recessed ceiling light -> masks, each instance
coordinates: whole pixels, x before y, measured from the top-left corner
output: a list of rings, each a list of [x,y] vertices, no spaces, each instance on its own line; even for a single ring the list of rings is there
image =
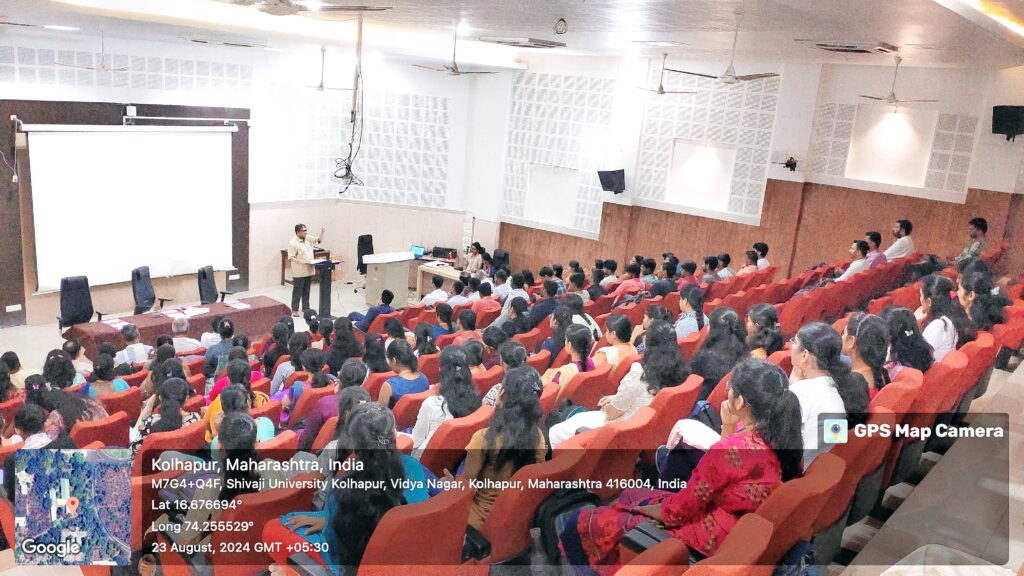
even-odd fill
[[[73,26],[59,25],[49,24],[42,27],[49,30],[58,31],[62,31],[69,32],[78,31],[81,29]]]
[[[686,45],[685,43],[674,41],[658,41],[636,40],[634,43],[658,47],[674,47]]]
[[[465,20],[461,20],[457,25],[457,34],[464,35],[470,32],[471,28],[469,23]]]
[[[304,4],[308,10],[313,11],[319,11],[323,5],[321,0],[306,0]]]

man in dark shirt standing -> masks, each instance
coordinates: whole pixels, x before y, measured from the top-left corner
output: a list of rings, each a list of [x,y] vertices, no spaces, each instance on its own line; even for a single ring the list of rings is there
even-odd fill
[[[551,314],[558,305],[558,300],[556,297],[558,290],[558,284],[553,280],[545,280],[543,284],[543,289],[547,298],[538,302],[532,307],[528,313],[529,326],[531,330],[536,327],[546,318]]]

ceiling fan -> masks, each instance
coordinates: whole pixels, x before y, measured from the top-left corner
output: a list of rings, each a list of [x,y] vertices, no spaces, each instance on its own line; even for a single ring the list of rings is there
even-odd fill
[[[232,3],[245,6],[256,6],[260,11],[277,16],[283,16],[296,14],[300,12],[371,12],[389,10],[391,6],[347,5],[337,5],[323,2],[319,0],[230,0]]]
[[[101,37],[101,48],[99,66],[87,66],[79,65],[57,61],[54,63],[58,66],[86,70],[105,72],[123,72],[128,71],[128,67],[118,68],[113,68],[108,62],[108,57],[105,52],[105,40],[104,33],[101,29],[100,33]]]
[[[735,30],[729,66],[721,76],[715,76],[701,73],[672,69],[666,69],[669,71],[717,80],[725,84],[736,84],[740,82],[775,77],[780,76],[776,73],[762,73],[743,75],[738,76],[735,71],[734,64],[738,34],[739,25],[738,22]]]
[[[324,78],[325,70],[325,63],[326,47],[322,46],[320,50],[321,54],[321,73],[319,85],[308,85],[307,87],[315,89],[322,92],[327,90],[336,91],[348,91],[353,89],[351,88],[334,88],[325,86]]]
[[[884,102],[891,105],[896,106],[905,103],[933,103],[939,101],[934,99],[898,99],[895,92],[895,87],[900,65],[903,59],[899,54],[894,54],[895,68],[891,90],[889,94],[883,97],[868,95],[860,95],[861,98]]]
[[[663,60],[659,79],[659,83],[656,89],[641,87],[636,88],[654,93],[659,95],[670,94],[690,94],[697,93],[697,91],[690,90],[680,91],[665,91],[663,84],[664,74],[666,70],[665,65],[667,59],[668,53],[663,53]]]
[[[458,37],[458,26],[456,26],[453,42],[452,60],[450,64],[446,64],[440,67],[427,65],[413,64],[416,67],[438,72],[442,72],[452,76],[458,76],[466,74],[492,74],[501,72],[499,71],[464,71],[459,68],[456,61],[456,53]]]

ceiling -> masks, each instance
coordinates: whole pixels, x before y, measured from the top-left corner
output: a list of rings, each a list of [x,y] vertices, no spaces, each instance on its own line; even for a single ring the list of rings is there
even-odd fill
[[[741,14],[738,59],[786,63],[835,62],[890,64],[890,56],[837,54],[817,50],[794,40],[837,41],[882,41],[899,47],[907,65],[998,69],[1024,64],[1024,38],[982,14],[978,5],[990,5],[1016,21],[1024,21],[1024,9],[1017,0],[446,0],[321,0],[325,3],[393,6],[390,10],[365,14],[367,46],[419,59],[447,59],[454,24],[462,20],[469,27],[460,60],[494,64],[511,63],[518,50],[471,41],[480,36],[531,37],[565,42],[568,46],[550,53],[603,56],[669,51],[674,59],[723,60],[729,54],[737,11]],[[200,36],[280,46],[352,43],[355,37],[354,14],[347,12],[273,16],[223,0],[0,0],[0,14],[13,21],[41,24],[66,24],[83,28],[79,34],[95,34],[102,27],[109,38],[171,40]],[[644,46],[636,41],[675,41],[682,45],[666,48]],[[557,19],[566,19],[569,32],[557,36],[552,29]],[[9,31],[0,25],[0,37]]]

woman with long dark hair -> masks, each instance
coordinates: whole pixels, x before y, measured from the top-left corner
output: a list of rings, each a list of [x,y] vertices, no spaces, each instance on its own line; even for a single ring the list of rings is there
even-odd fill
[[[35,403],[48,412],[44,426],[45,431],[52,441],[63,435],[68,435],[75,424],[80,421],[95,421],[108,417],[108,413],[100,402],[94,398],[86,397],[59,389],[48,388],[45,384],[37,389],[33,381],[31,385],[34,391],[29,393],[26,399],[26,403]],[[26,387],[30,387],[30,380],[39,375],[34,375],[26,379]]]
[[[821,322],[814,322],[803,326],[791,341],[793,371],[791,375],[790,389],[800,400],[805,454],[804,465],[808,467],[816,456],[832,446],[822,444],[823,432],[823,417],[834,418],[845,418],[853,425],[864,422],[869,399],[868,387],[863,379],[855,376],[841,358],[843,345],[841,336],[830,326]]]
[[[382,338],[378,334],[366,334],[364,343],[365,349],[362,360],[370,369],[374,373],[387,372],[391,370],[386,354]]]
[[[544,385],[552,382],[557,383],[563,390],[573,377],[582,372],[587,372],[595,369],[595,364],[589,356],[590,350],[593,343],[591,332],[587,327],[577,324],[570,324],[565,332],[565,344],[569,349],[570,361],[560,367],[548,369],[542,378]]]
[[[444,335],[454,333],[458,328],[452,324],[452,310],[451,306],[443,302],[435,305],[434,308],[438,324],[433,327],[433,335],[435,340]]]
[[[342,367],[348,359],[363,357],[363,348],[355,335],[351,319],[343,315],[334,321],[334,338],[326,354],[326,362],[332,374],[339,374]]]
[[[251,407],[261,407],[270,401],[270,397],[261,391],[253,391],[251,387],[251,379],[252,375],[247,360],[231,360],[227,366],[226,372],[229,384],[242,386],[249,394]],[[217,429],[215,425],[216,420],[223,409],[219,396],[213,399],[203,415],[203,420],[205,424],[207,441],[211,441],[217,433]],[[287,390],[277,393],[277,400],[289,391]]]
[[[414,329],[414,334],[416,343],[414,353],[419,357],[438,353],[439,351],[434,341],[433,330],[433,325],[425,322],[419,322]]]
[[[730,382],[728,398],[722,404],[723,429],[721,439],[711,447],[697,465],[686,488],[676,493],[641,488],[624,490],[614,504],[597,508],[583,508],[569,516],[559,537],[570,566],[591,567],[611,574],[619,563],[619,544],[626,533],[644,521],[655,520],[670,536],[681,540],[689,549],[711,557],[742,515],[756,510],[768,495],[782,483],[800,475],[801,442],[801,411],[797,396],[787,390],[786,376],[777,366],[761,360],[746,359],[736,367]]]
[[[19,393],[18,389],[14,386],[9,374],[9,369],[5,363],[0,362],[0,402],[6,402],[6,401]]]
[[[383,383],[380,390],[378,401],[381,405],[392,408],[403,395],[419,393],[425,391],[429,388],[429,383],[425,375],[418,370],[418,360],[414,354],[411,346],[404,340],[394,340],[388,348],[388,360],[392,370],[397,374]]]
[[[593,358],[595,365],[608,364],[615,368],[622,359],[637,352],[636,348],[631,342],[633,328],[629,318],[622,314],[614,313],[607,317],[605,327],[609,346],[601,347],[594,351]]]
[[[558,356],[565,344],[565,337],[566,331],[572,324],[573,311],[566,306],[560,305],[553,311],[548,320],[552,329],[552,336],[550,337],[541,344],[538,351],[546,349],[550,351],[552,361]]]
[[[428,398],[422,403],[414,426],[411,432],[414,449],[413,455],[418,458],[433,435],[443,422],[453,418],[461,418],[472,413],[480,407],[481,401],[478,391],[473,383],[466,354],[460,346],[449,346],[440,352],[440,383],[437,394]]]
[[[114,375],[114,371],[115,365],[113,357],[106,354],[99,354],[94,361],[94,369],[92,375],[92,381],[88,383],[82,390],[82,394],[95,398],[102,395],[106,395],[123,392],[128,390],[129,386],[126,381]]]
[[[84,377],[76,372],[72,361],[69,354],[63,350],[59,349],[55,349],[48,353],[43,368],[43,375],[52,388],[65,389],[78,384],[86,382]]]
[[[467,455],[463,472],[460,477],[465,480],[488,480],[499,482],[508,480],[521,468],[544,460],[547,449],[540,425],[542,412],[539,400],[543,385],[535,370],[528,366],[522,366],[506,372],[497,400],[494,416],[489,426],[476,432],[466,447]],[[479,488],[475,494],[468,523],[476,529],[481,529],[501,489],[496,488]]]
[[[648,348],[642,361],[633,363],[619,384],[615,394],[603,397],[598,402],[598,410],[579,413],[549,428],[549,440],[553,448],[572,437],[581,428],[598,428],[610,422],[621,421],[633,416],[639,409],[650,404],[661,389],[675,386],[683,382],[690,375],[676,342],[674,328],[666,321],[660,320],[652,323],[647,333]]]
[[[784,348],[784,341],[779,322],[778,312],[772,304],[764,303],[759,303],[754,305],[748,310],[746,327],[748,336],[748,346],[751,358],[765,359],[772,354]]]
[[[961,306],[965,311],[975,330],[990,331],[994,325],[1003,323],[1006,319],[1003,308],[1011,303],[1000,294],[992,281],[991,275],[983,272],[973,271],[959,276],[957,298]]]
[[[889,336],[889,348],[887,357],[886,368],[891,382],[902,368],[909,367],[925,372],[931,367],[934,362],[930,345],[924,340],[913,312],[903,307],[890,307],[883,310],[880,317],[886,323]]]
[[[278,392],[281,388],[283,384],[291,374],[304,370],[301,361],[301,356],[303,352],[309,348],[309,334],[302,332],[293,334],[289,339],[288,346],[289,361],[280,365],[274,373],[270,389],[272,394]]]
[[[163,382],[154,394],[144,405],[139,418],[130,435],[130,445],[133,455],[138,451],[144,440],[150,433],[176,430],[203,420],[199,414],[185,411],[183,406],[190,392],[188,384],[180,378],[172,378]]]
[[[643,322],[639,325],[634,327],[631,337],[631,341],[634,345],[638,353],[643,353],[646,349],[645,335],[652,323],[657,320],[663,320],[672,323],[672,314],[668,309],[659,304],[650,304],[645,311]]]
[[[951,280],[944,276],[930,275],[923,278],[921,290],[921,307],[914,313],[922,329],[922,335],[932,348],[933,359],[937,362],[941,361],[945,355],[970,341],[974,340],[976,333],[963,309],[953,295],[956,289]]]
[[[527,314],[528,304],[525,298],[518,296],[512,296],[508,309],[508,320],[501,325],[501,329],[510,337],[531,331]]]
[[[747,333],[745,321],[732,309],[727,307],[719,307],[714,310],[709,319],[709,332],[698,353],[705,351],[712,351],[720,353],[734,364],[746,356],[748,352],[747,343]]]
[[[214,420],[215,427],[218,431],[223,421],[229,414],[237,412],[248,414],[252,407],[251,391],[240,384],[232,384],[225,388],[220,395],[222,411]],[[267,417],[262,416],[254,419],[257,425],[257,443],[264,442],[274,438],[276,431],[274,423]],[[215,436],[211,442],[211,454],[215,460],[218,456],[219,437]]]
[[[289,326],[283,323],[273,325],[270,341],[266,344],[261,361],[264,368],[264,376],[269,378],[273,376],[273,371],[276,363],[281,356],[287,353],[289,336]]]
[[[864,313],[855,313],[849,320],[842,335],[843,353],[851,359],[852,372],[864,378],[869,390],[869,398],[873,398],[881,388],[890,382],[888,372],[884,369],[889,343],[889,334],[886,322],[876,315]]]
[[[680,305],[681,313],[675,323],[675,327],[677,339],[681,339],[693,333],[700,331],[710,321],[703,311],[704,301],[703,292],[698,285],[690,285],[682,288],[680,292]]]

